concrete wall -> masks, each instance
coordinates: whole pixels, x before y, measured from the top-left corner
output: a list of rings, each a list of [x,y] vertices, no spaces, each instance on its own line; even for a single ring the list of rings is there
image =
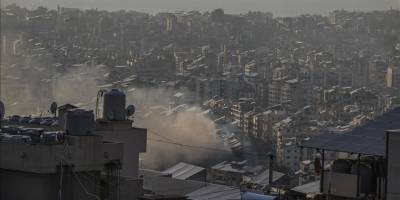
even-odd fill
[[[144,188],[150,190],[155,193],[157,194],[164,195],[185,195],[201,188],[207,185],[207,183],[205,182],[192,181],[186,180],[174,179],[169,177],[151,176],[146,176],[148,177],[144,177]]]
[[[100,197],[108,193],[103,190],[110,190],[101,185],[100,176],[100,171],[104,170],[104,163],[122,160],[123,144],[112,142],[102,142],[102,136],[94,135],[92,136],[69,136],[66,138],[65,145],[24,144],[18,143],[0,142],[0,200],[53,200],[58,199],[58,194],[61,176],[61,170],[60,165],[64,164],[62,183],[62,199],[71,200],[84,200],[99,199],[93,195]],[[87,194],[83,187],[90,193],[95,195]],[[137,161],[138,163],[138,157],[134,157]],[[73,170],[69,167],[73,165]]]
[[[209,181],[218,184],[234,186],[239,186],[242,181],[243,181],[243,177],[244,173],[238,172],[234,172],[226,171],[215,169],[210,169],[209,172],[208,177]]]
[[[3,200],[27,200],[25,199],[52,200],[57,199],[57,179],[55,175],[24,173],[2,170],[0,170],[0,199]]]
[[[139,160],[139,153],[146,152],[147,140],[147,129],[136,128],[132,127],[132,121],[99,121],[97,124],[96,131],[95,133],[103,136],[104,140],[111,141],[118,141],[124,143],[124,149],[122,163],[121,176],[133,178],[138,178]]]
[[[143,195],[143,180],[141,179],[122,179],[120,183],[120,200],[134,200]]]
[[[399,154],[400,150],[400,132],[395,132],[391,133],[388,133],[387,138],[387,154],[388,164],[387,185],[387,200],[399,200],[400,198],[400,189],[399,191],[400,185],[400,158]]]
[[[4,170],[0,170],[0,199],[3,200],[54,200],[58,199],[60,178],[60,173],[52,174],[42,174],[28,173]],[[64,170],[63,177],[62,199],[73,200],[95,200],[96,198],[87,194],[83,189],[77,180],[79,180],[88,191],[100,197],[100,173],[95,171],[78,173],[75,175],[69,170]]]
[[[123,143],[105,143],[103,144],[101,136],[68,136],[66,139],[66,145],[25,144],[18,143],[0,142],[0,169],[4,169],[18,171],[47,174],[56,173],[56,166],[59,165],[62,160],[69,165],[74,165],[76,171],[81,171],[102,170],[104,163],[110,160],[110,159],[117,160],[122,158],[122,153]],[[107,150],[108,158],[105,158],[105,153]]]
[[[356,198],[357,196],[357,175],[349,174],[338,173],[325,171],[324,180],[324,193],[327,194],[331,194],[340,197]],[[360,177],[360,181],[362,182],[362,180]]]
[[[38,173],[56,173],[56,168],[55,166],[59,164],[61,159],[56,157],[55,155],[63,156],[63,145],[36,145],[26,144],[12,143],[0,142],[0,169],[16,170],[21,171],[31,172]]]

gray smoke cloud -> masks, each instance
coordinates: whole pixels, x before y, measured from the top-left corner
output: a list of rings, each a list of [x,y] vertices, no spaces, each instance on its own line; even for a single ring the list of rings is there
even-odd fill
[[[224,149],[223,145],[219,143],[215,133],[217,130],[212,120],[197,106],[183,104],[179,105],[179,100],[173,98],[173,94],[178,92],[174,89],[139,88],[132,92],[128,93],[128,102],[134,104],[138,110],[135,116],[135,126],[148,128],[148,151],[143,156],[142,167],[156,169],[165,169],[165,168],[182,161],[194,164],[201,164],[208,165],[229,154],[222,151],[207,150],[207,148],[214,149]],[[182,146],[170,143],[182,143],[189,146]]]
[[[208,165],[230,153],[211,151],[203,149],[186,147],[170,143],[172,142],[186,144],[190,146],[199,146],[207,148],[223,148],[216,137],[216,127],[212,121],[198,106],[181,104],[183,100],[173,97],[178,91],[190,96],[190,91],[173,89],[148,87],[134,88],[130,86],[121,89],[127,93],[127,105],[134,104],[137,110],[135,117],[135,126],[149,129],[148,134],[149,138],[147,152],[142,157],[142,167],[154,169],[163,169],[182,161],[194,164],[203,164]],[[2,64],[2,77],[7,81],[1,85],[2,89],[1,98],[5,103],[8,117],[13,114],[22,115],[50,115],[48,111],[50,104],[54,101],[61,105],[67,103],[74,104],[89,109],[95,109],[97,91],[104,85],[109,87],[112,82],[109,77],[119,73],[112,68],[101,65],[93,65],[87,64],[68,66],[63,70],[57,69],[58,64],[47,64],[41,63],[34,58],[30,58],[30,63],[18,62],[14,64]],[[120,77],[121,80],[127,77]]]
[[[59,72],[53,68],[57,68],[57,64],[49,64],[49,65],[32,61],[29,63],[2,64],[2,69],[1,99],[5,103],[8,115],[14,114],[21,115],[26,115],[30,114],[37,115],[49,115],[48,111],[50,104],[54,101],[61,105],[68,103],[75,104],[79,106],[90,108],[95,102],[96,93],[98,89],[98,85],[102,83],[101,77],[104,70],[97,66],[82,65],[82,66],[66,67],[67,71]]]

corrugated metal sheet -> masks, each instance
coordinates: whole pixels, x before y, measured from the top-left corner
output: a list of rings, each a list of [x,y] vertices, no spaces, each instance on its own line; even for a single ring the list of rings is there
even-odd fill
[[[172,178],[178,179],[185,180],[191,177],[204,170],[205,170],[205,168],[193,165],[186,163],[181,162],[176,165],[164,171],[163,170],[163,174],[171,174],[172,176]]]
[[[320,181],[314,181],[316,182],[312,182],[302,185],[293,188],[290,190],[304,194],[315,194],[319,192],[320,186]]]
[[[240,200],[241,198],[240,190],[237,188],[235,188],[227,186],[211,184],[208,184],[208,185],[193,192],[186,195],[189,199],[194,200]]]

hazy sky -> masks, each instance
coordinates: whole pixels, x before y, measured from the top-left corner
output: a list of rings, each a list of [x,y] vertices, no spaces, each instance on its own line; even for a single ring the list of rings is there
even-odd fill
[[[154,13],[162,11],[193,10],[212,10],[216,8],[223,8],[229,13],[233,13],[246,12],[250,10],[265,11],[270,11],[279,16],[290,16],[307,13],[320,14],[326,14],[330,11],[343,8],[347,10],[376,10],[389,9],[390,7],[399,8],[400,0],[2,0],[2,4],[6,4],[11,2],[15,2],[20,5],[27,7],[36,7],[40,5],[45,5],[54,9],[58,4],[66,7],[95,8],[111,10],[117,10],[121,9],[130,10],[134,10]]]

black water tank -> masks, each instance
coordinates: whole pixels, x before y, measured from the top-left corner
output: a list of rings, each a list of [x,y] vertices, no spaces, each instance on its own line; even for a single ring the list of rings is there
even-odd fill
[[[90,135],[94,130],[95,124],[94,119],[94,115],[92,110],[75,109],[68,111],[65,115],[65,130],[68,135],[78,135],[76,136],[83,135]]]
[[[104,94],[103,113],[103,119],[111,121],[121,121],[126,120],[126,108],[125,110],[126,104],[126,95],[122,92],[116,89],[112,89],[112,90]]]

